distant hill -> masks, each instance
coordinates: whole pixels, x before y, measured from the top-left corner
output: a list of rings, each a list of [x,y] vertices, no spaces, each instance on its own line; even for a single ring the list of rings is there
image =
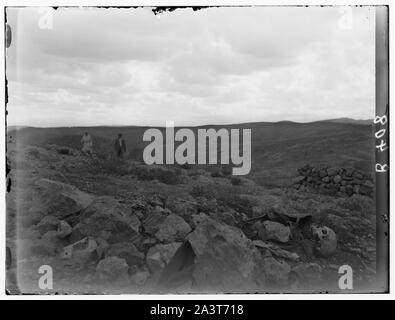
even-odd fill
[[[19,130],[25,128],[27,128],[27,126],[20,126],[15,125],[11,126],[7,126],[7,132],[11,132],[15,130]]]
[[[326,120],[324,121],[339,123],[344,123],[359,124],[363,124],[368,125],[373,123],[373,119],[364,119],[366,120],[360,119],[355,119],[349,118],[343,117],[345,118],[339,118]]]

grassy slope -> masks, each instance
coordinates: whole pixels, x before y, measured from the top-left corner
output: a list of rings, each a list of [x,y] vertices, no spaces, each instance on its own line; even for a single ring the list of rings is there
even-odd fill
[[[270,185],[282,184],[282,180],[289,180],[289,177],[296,175],[296,169],[307,163],[312,164],[336,166],[351,166],[366,171],[372,170],[374,152],[373,127],[369,125],[325,121],[308,123],[284,122],[274,123],[251,123],[235,125],[213,126],[204,126],[200,128],[250,128],[252,132],[252,168],[251,175],[263,184]],[[80,138],[86,128],[80,127],[49,128],[34,128],[28,127],[17,131],[8,132],[19,142],[25,144],[38,144],[53,143],[72,147],[78,149]],[[135,157],[139,155],[146,144],[142,138],[147,127],[132,127],[91,127],[87,129],[93,137],[95,150],[99,154],[105,155],[112,150],[113,141],[119,132],[122,132],[126,140],[129,152]]]

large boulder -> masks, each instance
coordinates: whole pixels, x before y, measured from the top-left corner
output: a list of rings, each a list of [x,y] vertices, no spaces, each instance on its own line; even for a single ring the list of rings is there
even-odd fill
[[[133,242],[139,239],[139,233],[132,227],[128,218],[127,209],[114,198],[107,196],[103,196],[95,199],[81,214],[79,218],[80,222],[75,225],[71,237],[71,241],[77,241],[85,237],[90,236],[96,238],[100,238],[105,240],[109,243],[128,242]]]
[[[35,213],[40,213],[43,218],[46,215],[50,215],[60,219],[82,211],[92,203],[94,196],[90,194],[81,191],[76,187],[60,182],[47,179],[40,179],[34,183],[34,192],[33,203],[30,212]]]
[[[186,223],[184,219],[174,214],[169,214],[160,226],[158,231],[155,235],[158,240],[165,243],[169,243],[179,241],[183,241],[188,233],[192,230],[190,226]]]
[[[240,229],[223,224],[208,217],[202,216],[195,230],[187,238],[195,255],[193,275],[194,282],[197,290],[206,292],[211,291],[216,292],[220,291],[227,292],[256,291],[256,285],[261,283],[264,279],[261,262],[262,258],[259,252],[252,243],[243,233]]]

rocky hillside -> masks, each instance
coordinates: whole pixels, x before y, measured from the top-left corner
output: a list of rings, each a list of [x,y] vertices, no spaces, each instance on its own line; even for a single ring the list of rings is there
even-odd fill
[[[225,171],[215,175],[200,168],[149,166],[131,160],[117,161],[82,156],[79,151],[66,146],[53,144],[38,146],[8,144],[8,153],[10,190],[7,196],[7,244],[11,252],[7,272],[8,290],[13,293],[42,293],[38,286],[40,265],[48,265],[53,268],[54,288],[48,293],[152,293],[185,292],[189,293],[224,292],[338,292],[339,266],[346,264],[352,266],[354,273],[354,290],[359,291],[369,290],[374,280],[375,252],[375,221],[374,202],[369,196],[361,194],[325,194],[306,188],[294,188],[291,176],[288,187],[278,188],[259,185],[251,179],[230,177]]]

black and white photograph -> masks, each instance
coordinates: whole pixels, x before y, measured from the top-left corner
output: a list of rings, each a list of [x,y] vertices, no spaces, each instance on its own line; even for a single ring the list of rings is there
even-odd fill
[[[26,7],[5,6],[6,174],[6,290],[8,295],[77,295],[292,294],[389,293],[389,263],[389,186],[388,7],[375,5],[350,6],[238,6],[177,7]]]

